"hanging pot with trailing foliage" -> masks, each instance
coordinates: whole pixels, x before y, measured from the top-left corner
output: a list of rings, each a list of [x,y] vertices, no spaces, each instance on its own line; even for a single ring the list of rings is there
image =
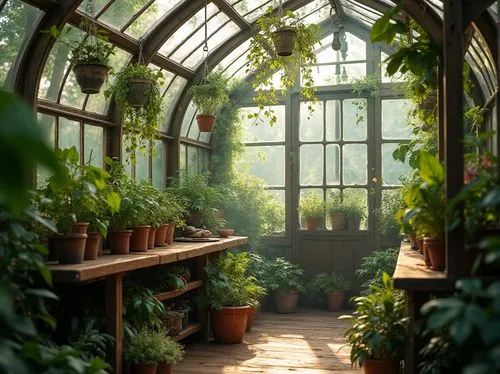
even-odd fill
[[[297,34],[295,29],[291,27],[284,27],[279,29],[273,33],[273,42],[277,55],[283,57],[292,56],[295,45],[296,37]]]

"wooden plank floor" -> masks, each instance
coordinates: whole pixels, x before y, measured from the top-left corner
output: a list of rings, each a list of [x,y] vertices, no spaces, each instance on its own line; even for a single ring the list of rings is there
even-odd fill
[[[361,373],[362,371],[351,368],[349,357],[350,351],[348,347],[340,348],[344,345],[343,334],[349,324],[336,318],[341,314],[324,311],[302,310],[295,314],[283,315],[271,313],[261,313],[255,322],[251,332],[247,332],[243,344],[225,345],[212,342],[187,344],[185,359],[174,368],[174,374],[263,373],[278,374],[289,373],[312,374],[343,373],[348,374]]]

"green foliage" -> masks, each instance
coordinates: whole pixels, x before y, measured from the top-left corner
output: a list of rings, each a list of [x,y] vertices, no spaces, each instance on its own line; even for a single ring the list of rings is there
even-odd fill
[[[270,106],[278,104],[276,89],[272,82],[272,77],[275,72],[280,72],[281,94],[285,95],[294,86],[299,73],[303,82],[301,86],[300,95],[311,102],[308,110],[313,111],[312,105],[318,102],[314,94],[317,89],[314,85],[313,74],[313,67],[317,62],[314,45],[319,42],[320,28],[317,24],[304,25],[300,20],[299,16],[289,10],[283,17],[273,14],[273,9],[269,6],[267,14],[259,18],[257,22],[258,33],[251,39],[250,50],[247,59],[249,65],[248,70],[255,74],[252,86],[257,89],[257,96],[253,99],[259,108],[270,121],[271,126],[278,120]],[[296,32],[296,41],[292,56],[282,57],[277,55],[272,46],[274,32],[283,28],[293,28]],[[259,114],[257,113],[252,116],[257,118]]]
[[[94,357],[105,358],[108,350],[114,342],[114,338],[107,334],[101,332],[96,326],[96,321],[92,319],[88,319],[81,323],[77,318],[73,318],[71,322],[71,330],[69,334],[68,341],[73,348],[80,352],[82,359],[89,361]]]
[[[350,83],[352,87],[352,92],[356,94],[359,98],[368,96],[375,97],[379,96],[381,80],[379,74],[369,74],[368,76],[353,79]],[[362,99],[357,99],[352,102],[356,109],[356,125],[358,125],[365,120],[363,113],[365,112],[366,108],[366,100]]]
[[[362,196],[353,191],[345,192],[338,190],[331,190],[330,193],[330,199],[327,205],[327,209],[330,215],[335,214],[344,214],[347,219],[360,220],[366,217],[366,208],[364,205],[364,200]]]
[[[369,293],[373,286],[382,287],[382,274],[385,273],[392,275],[395,271],[397,260],[399,253],[399,248],[388,248],[374,251],[368,256],[362,258],[360,266],[356,271],[356,275],[364,281],[361,287],[364,294]]]
[[[192,100],[198,109],[198,114],[203,115],[215,115],[215,114],[220,106],[227,103],[229,99],[228,78],[220,71],[213,71],[206,75],[199,84],[194,85],[189,88],[188,94],[192,96]]]
[[[121,110],[122,116],[122,133],[126,142],[125,150],[134,165],[136,161],[136,150],[145,153],[148,147],[159,135],[159,123],[162,112],[162,101],[161,88],[163,76],[161,72],[151,69],[147,66],[139,64],[129,64],[117,74],[115,83],[105,91],[106,98],[114,97]],[[130,90],[130,79],[144,79],[151,80],[152,84],[150,89],[146,92],[147,100],[146,104],[139,108],[134,108],[129,105],[128,101],[128,97]]]
[[[397,238],[400,237],[400,228],[396,216],[399,210],[404,208],[404,203],[401,198],[400,190],[393,190],[386,193],[382,194],[382,200],[380,206],[375,209],[375,213],[378,221],[378,229],[381,235],[389,237],[393,237]]]
[[[332,291],[347,291],[351,289],[352,285],[342,274],[338,274],[334,272],[330,274],[326,273],[320,273],[315,276],[308,282],[306,287],[308,294],[321,301],[325,300],[325,295]]]
[[[339,318],[351,322],[351,327],[345,332],[346,343],[351,346],[351,362],[361,367],[366,359],[391,360],[399,361],[403,358],[404,348],[406,341],[406,329],[407,321],[404,298],[402,293],[394,289],[390,276],[384,273],[382,279],[382,286],[371,286],[371,293],[366,296],[353,298],[357,308],[352,315],[344,315]]]
[[[126,362],[135,364],[160,363],[174,364],[181,360],[183,355],[182,347],[163,331],[154,331],[146,329],[140,329],[136,334],[132,340],[127,340],[124,346],[124,358]]]
[[[325,203],[321,197],[313,193],[309,193],[300,199],[298,210],[302,216],[306,219],[320,220],[325,217]]]
[[[279,257],[272,261],[268,261],[265,266],[265,276],[264,281],[265,287],[269,290],[280,290],[286,292],[294,290],[301,291],[304,289],[302,280],[303,272],[297,265],[290,262],[284,258]]]

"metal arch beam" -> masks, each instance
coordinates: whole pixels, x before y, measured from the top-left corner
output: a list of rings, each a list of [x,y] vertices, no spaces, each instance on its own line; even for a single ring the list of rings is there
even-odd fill
[[[69,19],[71,15],[78,7],[82,0],[61,0],[59,3],[50,5],[44,10],[46,11],[42,19],[34,31],[31,39],[20,62],[14,85],[14,90],[21,94],[24,99],[36,109],[37,94],[41,75],[52,46],[55,42],[55,39],[47,33],[41,33],[41,30],[49,29],[53,25],[60,29]],[[42,3],[38,0],[37,3]]]
[[[253,26],[248,22],[236,11],[235,10],[232,5],[231,5],[225,0],[212,0],[213,3],[222,11],[227,15],[243,30],[250,30]]]
[[[464,11],[463,28],[466,29],[470,23],[474,22],[483,12],[487,10],[489,6],[493,4],[496,0],[465,0],[464,3],[465,8]]]
[[[482,35],[488,46],[489,51],[493,58],[494,62],[498,63],[499,55],[498,46],[499,38],[498,40],[497,27],[495,21],[491,15],[487,11],[483,11],[473,21],[472,26]]]

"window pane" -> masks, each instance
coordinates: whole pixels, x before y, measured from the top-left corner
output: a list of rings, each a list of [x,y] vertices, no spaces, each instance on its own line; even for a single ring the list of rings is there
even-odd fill
[[[332,189],[327,189],[325,192],[327,209],[326,218],[326,223],[325,225],[326,229],[331,230],[332,228],[332,223],[330,215],[328,211],[329,208],[331,204],[332,198],[332,194],[335,196],[340,196],[341,194],[341,190],[337,188],[330,188]]]
[[[187,81],[184,77],[176,76],[172,83],[165,93],[162,100],[163,104],[164,112],[164,117],[161,130],[164,131],[168,131],[172,118],[173,111],[176,107],[177,100],[182,92],[183,89]]]
[[[302,145],[300,148],[300,185],[323,185],[323,167],[324,163],[323,148],[323,144],[314,144],[310,145]]]
[[[267,190],[267,193],[272,196],[279,206],[280,212],[281,217],[283,217],[282,222],[282,224],[277,227],[276,228],[276,232],[284,232],[285,230],[285,218],[286,210],[285,191],[283,190]],[[274,224],[277,226],[275,222]]]
[[[341,116],[340,101],[336,100],[330,100],[326,102],[326,141],[337,141],[341,139],[341,128],[340,124],[341,120]]]
[[[261,178],[270,186],[284,186],[285,182],[285,146],[248,146],[239,164],[240,168],[248,167],[251,174]]]
[[[137,161],[135,167],[135,178],[136,180],[140,180],[149,181],[149,148],[148,150],[145,154],[142,152],[137,152]]]
[[[54,116],[40,113],[38,113],[38,121],[40,124],[42,131],[43,131],[44,139],[52,148],[55,148],[55,128],[56,124]]]
[[[382,177],[384,185],[400,185],[400,178],[409,174],[410,168],[407,161],[404,163],[393,159],[392,155],[398,144],[396,143],[386,143],[382,145]]]
[[[155,187],[160,188],[165,187],[166,175],[166,154],[165,150],[166,146],[164,142],[160,140],[156,141],[155,151],[153,155],[152,166],[152,183]]]
[[[182,170],[186,170],[187,165],[186,164],[186,155],[187,149],[186,145],[182,144],[180,145],[179,156],[179,169]]]
[[[365,185],[367,182],[367,145],[363,144],[349,144],[343,146],[343,181],[344,185]]]
[[[333,64],[321,65],[313,67],[312,71],[314,82],[316,86],[327,86],[345,84],[354,79],[358,79],[366,76],[366,63],[353,63],[351,64]]]
[[[323,141],[324,125],[324,103],[321,101],[314,106],[314,112],[310,113],[308,107],[312,103],[304,102],[300,102],[300,141]]]
[[[360,189],[348,188],[343,191],[344,201],[353,202],[357,208],[361,210],[364,216],[360,224],[360,229],[364,231],[367,227],[368,207],[368,194],[366,189]]]
[[[155,25],[156,22],[163,16],[169,13],[175,5],[177,5],[179,1],[177,0],[157,0],[151,5],[127,28],[126,33],[137,39],[142,36]]]
[[[58,145],[60,149],[69,148],[75,146],[80,155],[81,153],[80,145],[81,133],[80,122],[71,120],[63,117],[59,117],[59,143]]]
[[[252,114],[258,111],[258,108],[250,107],[240,109],[240,123],[243,128],[244,134],[244,141],[249,143],[252,142],[260,142],[285,141],[285,105],[280,105],[278,106],[273,106],[270,108],[274,111],[278,121],[272,126],[265,122],[260,121],[260,119],[252,118],[248,118],[248,115]]]
[[[99,19],[102,22],[115,28],[119,30],[123,28],[130,19],[148,3],[148,0],[137,0],[133,1],[125,0],[114,0],[110,7],[103,13]]]
[[[407,139],[412,137],[412,130],[407,121],[407,113],[410,103],[403,99],[391,99],[389,100],[382,100],[382,137],[385,139]]]
[[[300,201],[304,198],[309,195],[313,195],[317,196],[322,200],[324,200],[324,196],[323,189],[319,188],[302,188],[304,189],[300,189],[299,198]],[[301,212],[297,212],[299,216],[299,220],[300,226],[303,229],[307,228],[306,227],[306,221],[304,217],[299,213]],[[324,226],[324,219],[320,222],[319,226],[320,228]]]
[[[90,161],[91,164],[100,167],[104,166],[103,162],[104,152],[104,129],[101,127],[89,125],[85,124],[84,131],[84,162],[86,163]]]
[[[195,118],[194,118],[197,111],[197,109],[193,102],[191,101],[186,110],[184,115],[183,120],[181,127],[181,137],[187,137],[188,133],[189,130],[191,125],[194,124]]]
[[[326,183],[329,185],[336,185],[340,184],[340,146],[331,144],[326,146]]]
[[[367,100],[363,98],[357,98],[355,99],[348,99],[343,101],[343,139],[347,141],[362,141],[367,139]]]
[[[199,173],[198,166],[198,148],[196,147],[192,147],[188,146],[187,149],[187,156],[188,154],[187,161],[187,170],[189,175],[195,175]]]

